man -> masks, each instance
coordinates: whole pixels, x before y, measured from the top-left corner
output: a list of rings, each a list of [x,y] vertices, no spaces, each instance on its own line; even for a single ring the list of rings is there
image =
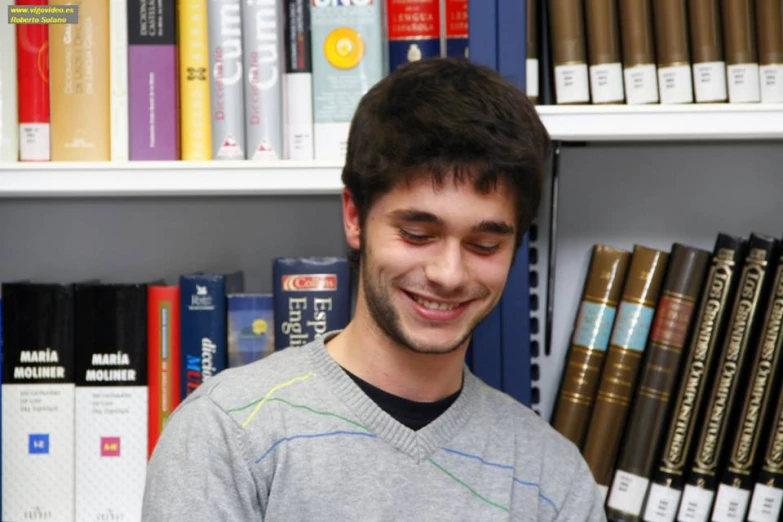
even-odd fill
[[[429,59],[402,67],[375,85],[362,99],[352,122],[344,171],[342,203],[345,234],[360,273],[355,314],[348,327],[303,347],[289,348],[245,367],[227,370],[206,382],[176,410],[158,443],[150,463],[144,503],[144,521],[380,521],[605,520],[600,493],[578,450],[527,408],[481,382],[465,367],[464,358],[472,330],[500,300],[514,255],[539,205],[543,164],[551,142],[527,97],[491,71],[466,61]]]

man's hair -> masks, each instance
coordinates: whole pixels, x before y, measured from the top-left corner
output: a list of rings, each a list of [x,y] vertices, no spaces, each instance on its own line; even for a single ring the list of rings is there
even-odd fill
[[[537,212],[540,201],[544,164],[551,150],[551,140],[534,107],[525,94],[489,68],[458,58],[429,58],[402,66],[379,81],[361,98],[351,124],[342,181],[355,201],[362,231],[371,206],[376,197],[394,189],[399,183],[430,176],[437,186],[451,177],[456,182],[471,181],[478,192],[485,193],[495,188],[500,179],[515,194],[518,232],[515,244],[519,246]],[[352,260],[357,260],[357,252],[352,252]]]

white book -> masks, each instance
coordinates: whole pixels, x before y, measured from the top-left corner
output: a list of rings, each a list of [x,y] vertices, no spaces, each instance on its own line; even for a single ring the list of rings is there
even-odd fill
[[[283,97],[285,113],[284,120],[286,157],[291,160],[300,161],[312,160],[314,156],[313,86],[312,69],[312,53],[310,31],[310,12],[308,0],[284,0],[284,48],[285,68]]]
[[[110,96],[111,161],[127,161],[129,157],[129,135],[128,66],[128,31],[127,0],[110,0],[109,6],[110,24]]]
[[[7,20],[3,20],[3,26],[0,32],[0,161],[18,161],[18,111],[16,66],[17,62],[16,51],[16,25],[7,24]],[[15,4],[14,0],[0,0],[0,7],[3,19],[7,18],[8,6]]]

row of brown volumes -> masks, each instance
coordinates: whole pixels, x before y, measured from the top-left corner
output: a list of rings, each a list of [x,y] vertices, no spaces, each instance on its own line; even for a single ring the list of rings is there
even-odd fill
[[[780,240],[754,233],[747,239],[719,233],[712,252],[676,243],[670,253],[636,244],[632,252],[603,245],[594,246],[551,424],[580,448],[606,498],[608,520],[653,522],[725,520],[779,521],[783,484],[783,397],[779,367],[783,341],[783,258]]]
[[[783,2],[775,0],[548,0],[556,104],[623,103],[628,104],[714,102],[749,103],[783,103]]]

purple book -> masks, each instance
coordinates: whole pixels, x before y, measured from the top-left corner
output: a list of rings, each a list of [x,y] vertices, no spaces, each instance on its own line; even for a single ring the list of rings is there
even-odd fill
[[[128,0],[128,35],[129,52],[128,61],[130,130],[130,160],[180,160],[179,133],[179,118],[177,92],[178,70],[175,28],[175,0]]]

